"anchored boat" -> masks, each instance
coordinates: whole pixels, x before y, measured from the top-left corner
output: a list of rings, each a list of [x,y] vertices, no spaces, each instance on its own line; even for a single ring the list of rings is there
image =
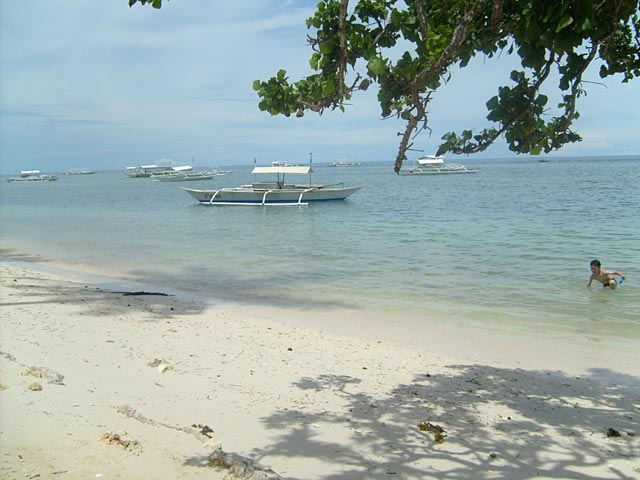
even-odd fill
[[[13,177],[6,180],[9,182],[34,182],[51,181],[55,181],[58,179],[56,175],[45,174],[41,174],[40,170],[29,170],[25,171],[20,171],[18,177]]]
[[[202,190],[182,188],[202,204],[207,205],[306,205],[313,202],[334,201],[346,200],[350,196],[359,190],[362,186],[345,187],[343,183],[333,184],[311,184],[312,166],[286,166],[254,167],[252,174],[256,175],[270,175],[276,179],[268,181],[255,181],[251,184],[215,190]],[[285,176],[290,174],[295,175],[308,175],[309,183],[304,185],[300,184],[286,183]]]
[[[400,175],[427,175],[450,174],[464,174],[477,173],[479,169],[470,169],[461,164],[455,163],[446,163],[443,156],[427,155],[423,155],[416,160],[414,166],[412,167],[400,170]]]

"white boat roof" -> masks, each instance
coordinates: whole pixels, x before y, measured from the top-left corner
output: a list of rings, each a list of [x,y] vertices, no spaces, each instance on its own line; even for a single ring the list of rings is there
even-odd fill
[[[21,176],[22,175],[38,174],[42,173],[38,170],[26,170],[24,171],[20,171]]]
[[[146,169],[153,168],[161,168],[157,165],[143,165],[139,166],[130,166],[126,167],[126,170]]]
[[[193,169],[193,167],[191,166],[179,166],[175,167],[172,167],[172,170],[177,171],[189,171]]]
[[[258,166],[253,168],[252,174],[283,174],[287,173],[300,174],[308,174],[313,172],[312,168],[309,166]]]
[[[431,165],[444,164],[444,158],[442,157],[432,156],[428,155],[430,156],[423,156],[417,159],[417,164],[420,165]]]

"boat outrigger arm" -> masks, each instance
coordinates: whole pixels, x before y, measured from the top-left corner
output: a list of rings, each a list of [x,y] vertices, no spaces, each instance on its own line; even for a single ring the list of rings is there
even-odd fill
[[[270,193],[279,191],[276,189],[271,189],[264,192],[261,203],[253,202],[213,202],[221,190],[218,190],[214,192],[211,198],[207,203],[212,206],[215,203],[221,205],[234,205],[257,206],[308,206],[308,202],[303,202],[304,194],[315,189],[315,186],[301,191],[297,202],[275,203],[268,203],[267,200]]]

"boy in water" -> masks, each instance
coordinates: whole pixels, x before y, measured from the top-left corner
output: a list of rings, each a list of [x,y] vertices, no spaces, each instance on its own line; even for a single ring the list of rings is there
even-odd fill
[[[611,272],[601,269],[601,263],[598,259],[591,261],[590,266],[592,273],[586,286],[586,287],[590,287],[593,280],[595,280],[602,283],[604,287],[610,287],[611,289],[615,289],[619,282],[612,276],[615,275],[621,277],[621,281],[625,279],[624,275],[616,271]]]

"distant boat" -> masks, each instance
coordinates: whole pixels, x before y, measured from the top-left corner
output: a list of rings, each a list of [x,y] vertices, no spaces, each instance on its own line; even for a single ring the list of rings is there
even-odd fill
[[[65,172],[65,175],[85,175],[94,174],[97,172],[84,168],[77,168],[73,169],[70,169]]]
[[[285,161],[274,161],[271,163],[272,167],[288,167],[299,166],[303,166],[305,165],[297,164],[292,164]]]
[[[423,155],[416,160],[413,167],[400,170],[400,175],[430,175],[453,174],[465,174],[476,173],[479,169],[470,169],[461,164],[455,163],[446,163],[443,156],[427,155]]]
[[[344,200],[359,190],[362,186],[345,187],[341,184],[325,185],[311,185],[311,174],[314,170],[309,166],[280,166],[262,167],[258,166],[253,169],[252,174],[271,174],[276,176],[275,181],[256,181],[251,184],[232,188],[225,188],[217,190],[199,190],[182,188],[203,205],[254,205],[258,206],[271,205],[306,205],[311,202],[338,201]],[[309,176],[309,184],[305,185],[285,183],[285,174],[300,174]]]
[[[125,172],[127,176],[132,178],[149,177],[153,174],[156,174],[164,171],[171,170],[172,167],[166,166],[160,166],[153,164],[155,165],[147,165],[126,167]]]
[[[328,166],[337,167],[360,166],[362,164],[359,162],[338,161],[335,161],[330,163],[329,162]]]
[[[151,175],[152,181],[167,182],[195,181],[211,179],[215,177],[228,175],[232,171],[219,171],[215,170],[207,171],[198,171],[196,172],[192,171],[193,167],[189,166],[183,166],[179,167],[173,167],[169,170],[164,171]]]
[[[16,182],[32,182],[55,181],[58,179],[56,175],[43,174],[38,170],[29,170],[25,171],[20,171],[18,177],[13,177],[6,180],[11,183]]]

